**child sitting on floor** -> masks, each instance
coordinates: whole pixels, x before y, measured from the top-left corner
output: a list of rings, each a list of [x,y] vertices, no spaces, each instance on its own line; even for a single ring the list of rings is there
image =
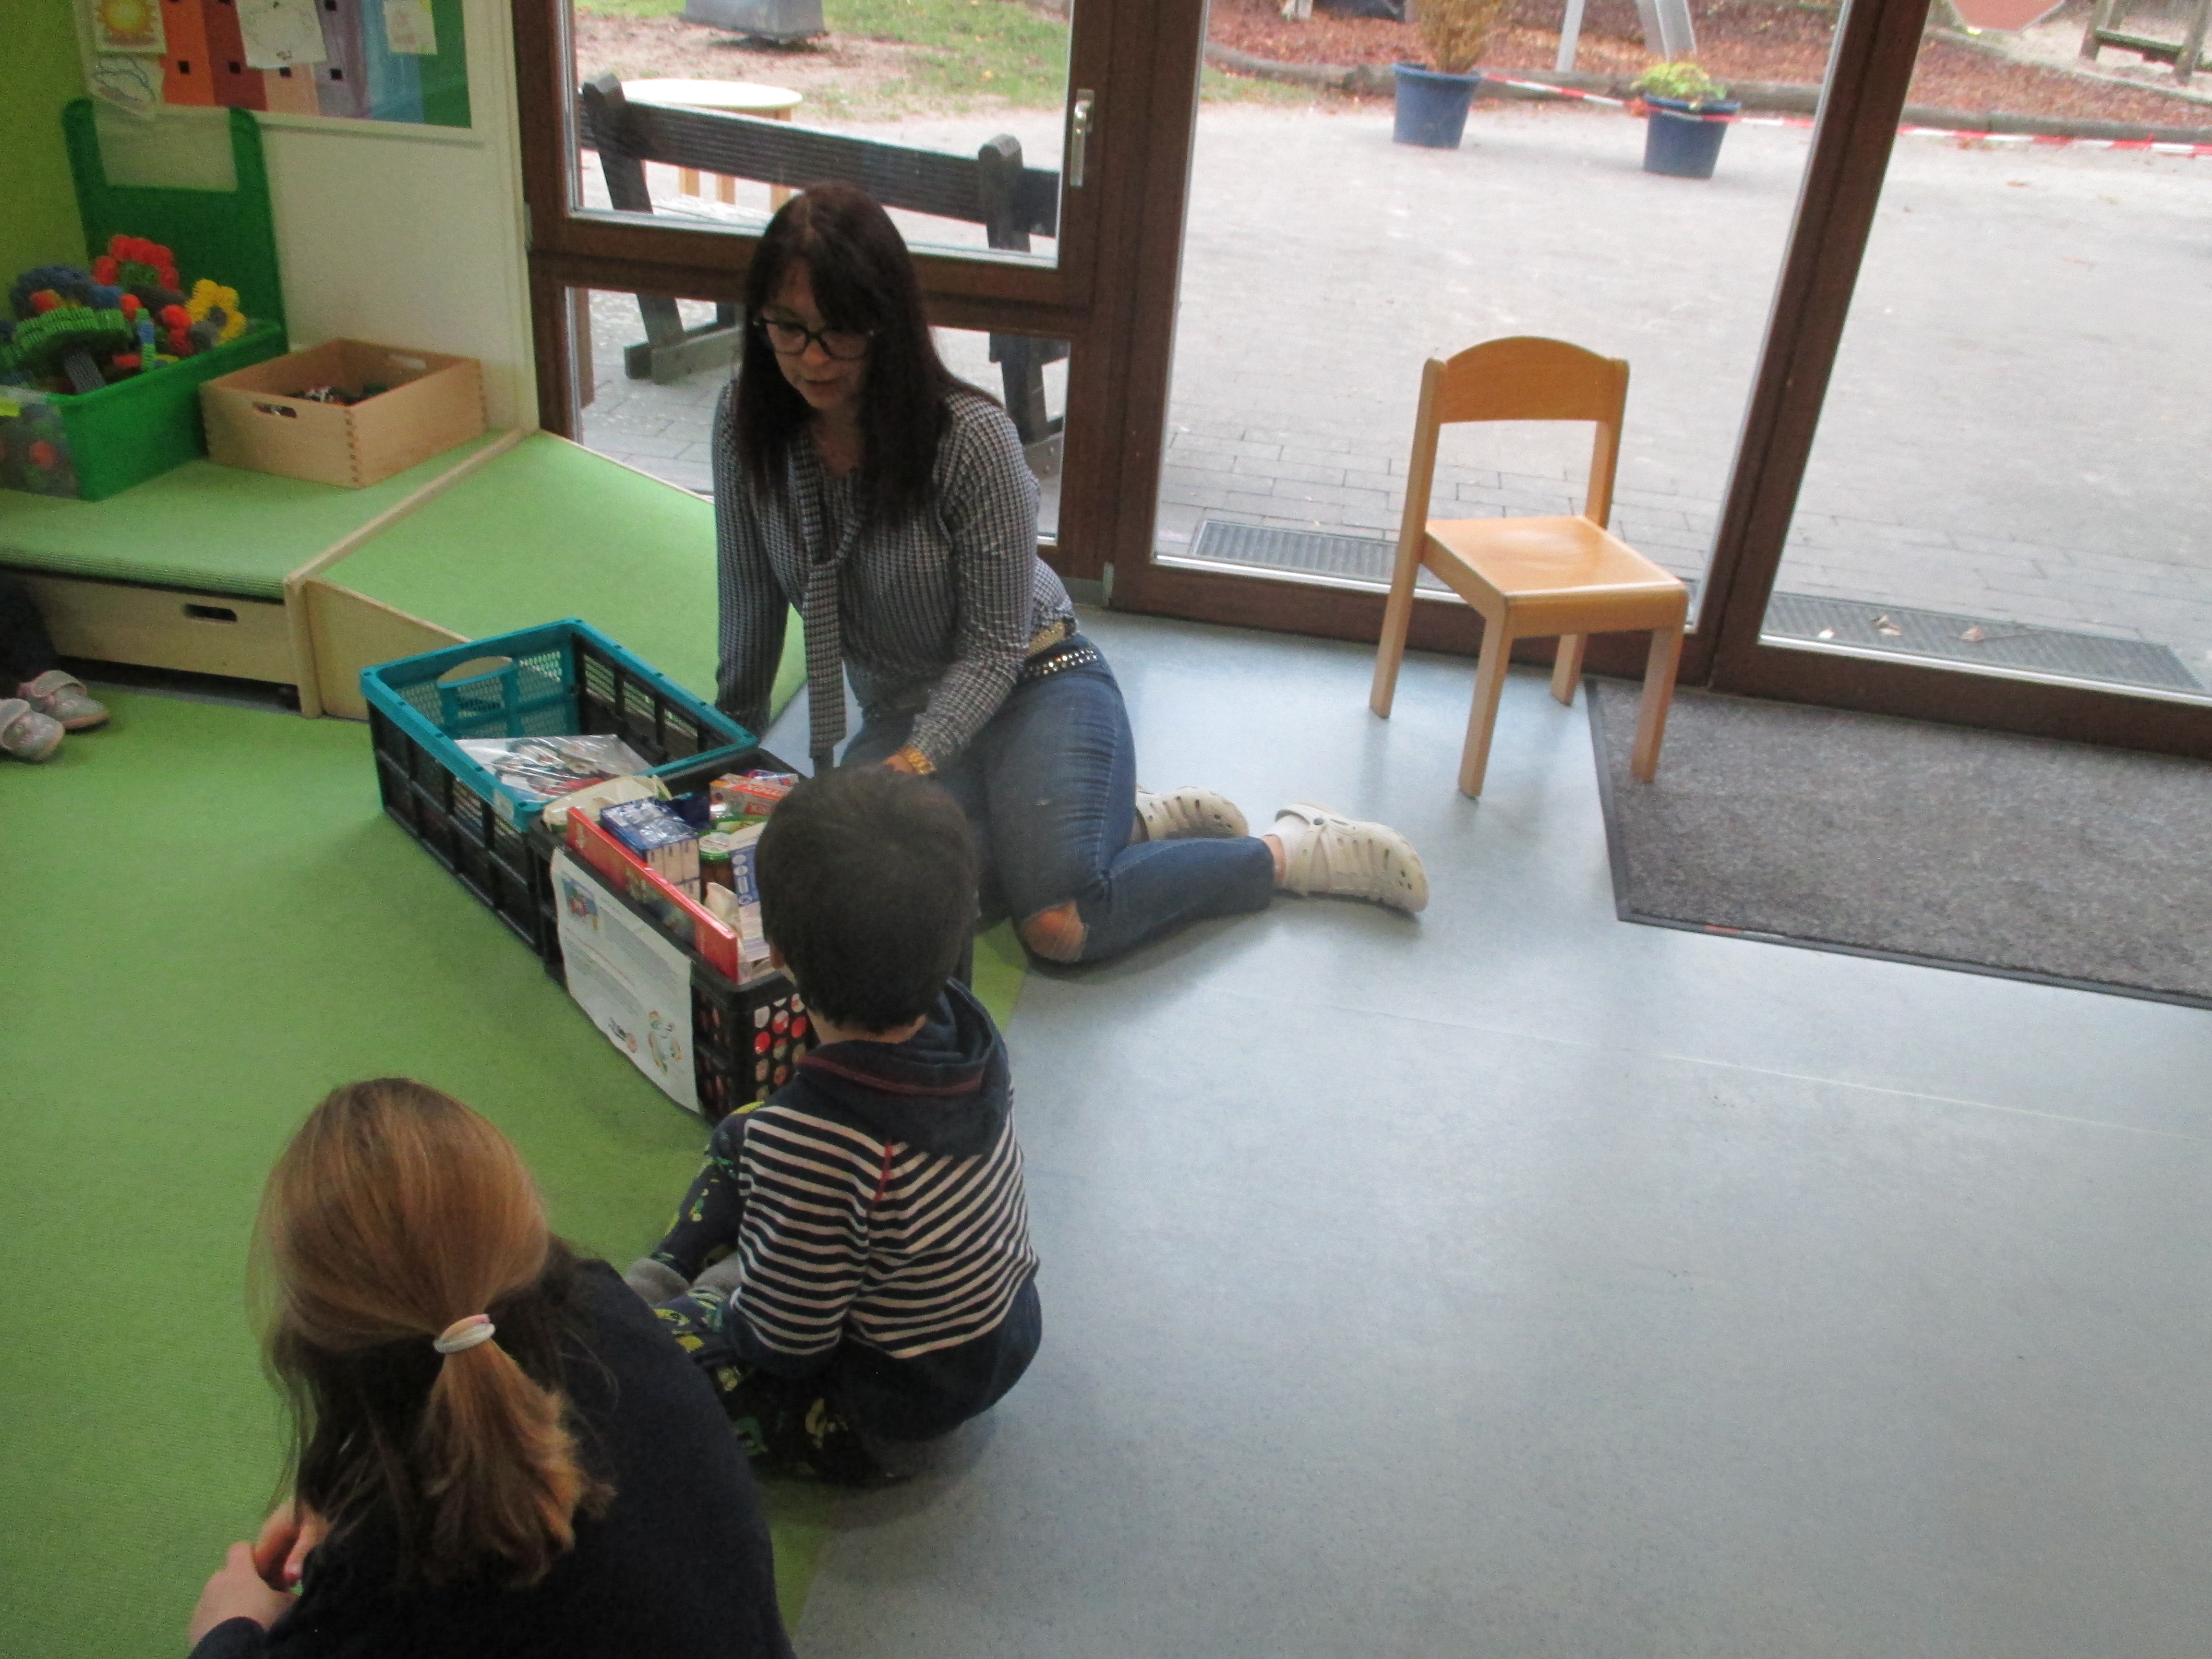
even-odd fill
[[[976,860],[963,813],[940,786],[884,767],[852,767],[803,784],[778,805],[757,847],[763,927],[778,963],[795,980],[821,1040],[767,1103],[723,1120],[667,1237],[627,1275],[711,1377],[753,1455],[775,1469],[854,1484],[885,1478],[870,1443],[929,1441],[988,1408],[1019,1378],[1037,1347],[1041,1327],[1006,1049],[988,1013],[952,973],[973,926]]]

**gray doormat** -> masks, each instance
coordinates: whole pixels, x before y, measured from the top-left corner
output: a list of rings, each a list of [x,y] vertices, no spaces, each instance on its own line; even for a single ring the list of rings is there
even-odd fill
[[[1640,785],[1627,775],[1639,687],[1586,681],[1616,896],[1620,918],[2212,1007],[2212,763],[1852,713],[1686,691],[1675,696],[1656,781]]]

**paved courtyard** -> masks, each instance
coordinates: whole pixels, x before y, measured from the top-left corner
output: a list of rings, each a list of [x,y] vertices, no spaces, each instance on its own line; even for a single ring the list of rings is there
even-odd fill
[[[1731,131],[1712,182],[1660,179],[1640,172],[1641,123],[1589,108],[1479,106],[1460,151],[1418,151],[1389,142],[1389,115],[1222,106],[1200,113],[1158,550],[1185,557],[1203,519],[1386,538],[1395,531],[1420,360],[1503,333],[1555,334],[1630,360],[1632,377],[1615,524],[1629,540],[1687,577],[1704,569],[1808,143],[1803,127],[1743,125]],[[2212,684],[2212,564],[2196,481],[2212,431],[2198,346],[2212,340],[2212,158],[1902,137],[1779,583],[1784,592],[2166,644]],[[618,344],[636,336],[634,308],[609,298],[594,309],[600,374],[586,441],[696,488],[712,385],[653,388],[621,378]],[[1587,444],[1506,428],[1450,434],[1438,495],[1473,513],[1571,510]],[[907,124],[902,141],[972,149],[971,121]],[[1011,122],[1035,165],[1054,165],[1050,117]],[[994,385],[980,335],[947,340],[962,371]]]

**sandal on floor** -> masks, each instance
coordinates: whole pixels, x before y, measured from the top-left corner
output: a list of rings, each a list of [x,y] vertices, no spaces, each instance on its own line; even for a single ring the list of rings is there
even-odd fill
[[[1285,874],[1280,886],[1292,893],[1363,898],[1413,914],[1423,909],[1428,901],[1428,885],[1420,860],[1403,835],[1381,823],[1351,819],[1310,803],[1295,803],[1279,811],[1273,829],[1284,846]]]
[[[19,695],[36,712],[58,722],[65,732],[76,732],[100,726],[110,719],[110,710],[90,696],[82,682],[58,668],[50,670],[19,687]]]
[[[1246,818],[1235,804],[1218,792],[1190,785],[1162,794],[1150,792],[1138,787],[1134,806],[1150,842],[1190,838],[1221,838],[1245,836],[1249,832]]]
[[[64,737],[64,728],[58,722],[36,710],[22,697],[0,699],[0,751],[32,763],[45,761],[58,749]]]

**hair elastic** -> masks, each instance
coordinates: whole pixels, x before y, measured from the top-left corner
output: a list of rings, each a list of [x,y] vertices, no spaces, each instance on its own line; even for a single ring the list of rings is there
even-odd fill
[[[486,1314],[476,1314],[455,1322],[433,1340],[434,1349],[441,1355],[448,1355],[471,1348],[491,1338],[496,1328]]]

